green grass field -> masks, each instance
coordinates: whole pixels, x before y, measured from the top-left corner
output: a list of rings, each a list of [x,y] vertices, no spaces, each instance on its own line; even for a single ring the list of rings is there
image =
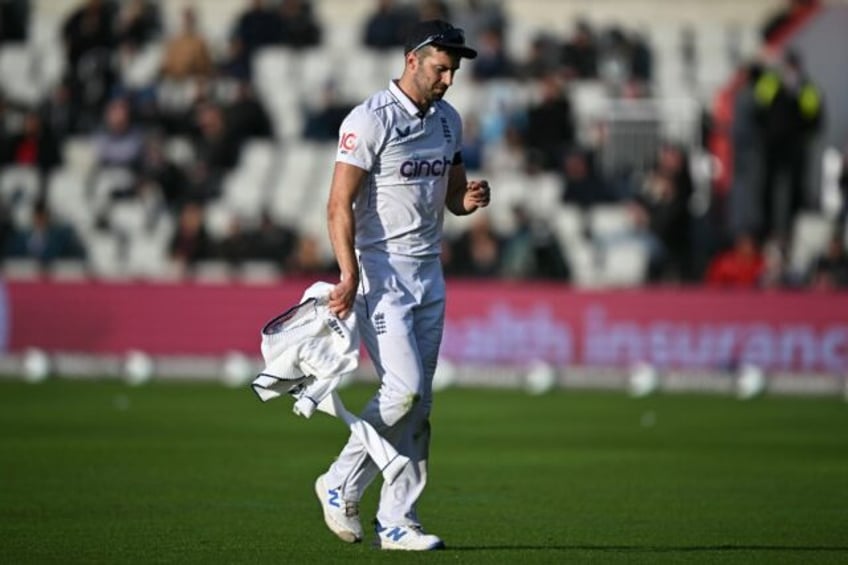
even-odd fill
[[[261,404],[248,389],[233,390],[212,384],[154,384],[133,389],[116,382],[51,382],[39,385],[0,381],[0,563],[331,563],[336,562],[533,563],[848,563],[848,405],[839,399],[767,397],[748,402],[713,396],[660,396],[636,400],[619,393],[561,391],[541,398],[500,390],[449,390],[436,395],[431,481],[418,509],[427,529],[445,538],[447,551],[412,555],[376,551],[366,542],[352,547],[339,541],[325,529],[312,489],[314,478],[325,469],[346,438],[343,424],[320,413],[308,421],[292,415],[288,398]],[[359,385],[342,392],[349,407],[362,407],[372,387]],[[370,521],[375,509],[377,488],[363,501],[363,519]]]

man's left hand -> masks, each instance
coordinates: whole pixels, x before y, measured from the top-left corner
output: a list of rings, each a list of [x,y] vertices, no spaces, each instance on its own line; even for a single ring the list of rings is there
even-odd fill
[[[466,210],[470,212],[480,208],[488,206],[490,202],[490,188],[487,180],[470,180],[467,185],[463,203]]]

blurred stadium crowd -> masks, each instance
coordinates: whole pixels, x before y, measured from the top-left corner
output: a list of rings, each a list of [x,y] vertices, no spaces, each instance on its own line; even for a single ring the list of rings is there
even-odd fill
[[[790,51],[776,61],[753,61],[745,53],[730,53],[732,71],[745,75],[735,100],[733,190],[716,191],[717,162],[707,143],[714,127],[709,99],[698,86],[699,68],[709,56],[697,50],[694,27],[683,29],[674,41],[660,42],[649,30],[603,25],[580,18],[565,35],[541,29],[524,32],[525,44],[517,51],[507,39],[521,17],[494,0],[372,0],[369,17],[345,30],[330,29],[308,0],[245,0],[223,39],[209,37],[198,23],[206,16],[203,0],[182,5],[178,25],[168,26],[158,0],[81,0],[46,39],[31,37],[39,10],[27,0],[2,0],[0,22],[0,237],[4,276],[165,280],[193,277],[277,280],[278,276],[332,274],[335,269],[324,228],[324,209],[340,121],[354,104],[401,72],[403,30],[415,19],[441,17],[462,26],[481,57],[467,63],[448,98],[465,116],[464,160],[472,175],[488,177],[495,191],[492,210],[471,220],[446,219],[445,272],[455,276],[561,280],[582,287],[682,284],[848,288],[845,223],[848,179],[840,147],[824,154],[838,193],[835,204],[824,207],[820,190],[809,185],[822,159],[808,156],[827,115],[827,101],[805,72],[803,58]],[[815,0],[792,0],[748,34],[758,43],[770,41],[800,11],[815,5]],[[669,75],[671,60],[681,72]]]

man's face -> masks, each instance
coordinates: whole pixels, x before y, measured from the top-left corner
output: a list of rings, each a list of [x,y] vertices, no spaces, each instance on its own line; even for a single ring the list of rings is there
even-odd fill
[[[428,46],[422,49],[417,54],[411,54],[413,58],[412,67],[414,84],[422,101],[429,103],[442,99],[448,88],[452,85],[455,72],[460,68],[460,56]]]

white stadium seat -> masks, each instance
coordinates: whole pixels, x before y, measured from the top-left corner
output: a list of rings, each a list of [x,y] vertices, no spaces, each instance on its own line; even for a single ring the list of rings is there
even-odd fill
[[[812,212],[802,212],[796,216],[791,237],[789,253],[789,271],[798,276],[803,276],[807,274],[816,258],[824,253],[833,234],[834,222],[825,215]]]

